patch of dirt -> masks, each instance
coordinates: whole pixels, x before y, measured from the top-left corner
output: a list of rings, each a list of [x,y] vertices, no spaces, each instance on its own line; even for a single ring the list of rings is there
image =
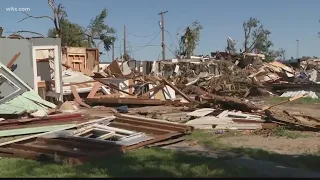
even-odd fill
[[[282,154],[294,155],[305,154],[319,154],[320,152],[320,147],[319,140],[320,142],[320,137],[319,135],[315,135],[305,138],[287,139],[289,138],[283,137],[265,137],[257,135],[252,135],[248,136],[242,136],[226,137],[219,139],[224,143],[234,147],[242,147],[262,149],[267,151],[271,151]]]

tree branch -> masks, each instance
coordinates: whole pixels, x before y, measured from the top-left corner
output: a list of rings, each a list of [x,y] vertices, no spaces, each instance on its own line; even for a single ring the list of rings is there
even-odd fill
[[[256,38],[248,49],[249,52],[252,52],[255,47],[255,46],[257,39],[258,38]]]
[[[48,16],[34,16],[30,15],[25,12],[21,12],[24,13],[26,16],[28,16],[17,22],[21,22],[29,18],[33,18],[38,19],[43,18],[47,18],[53,21],[54,23],[54,19],[52,17]]]
[[[53,11],[55,9],[54,4],[54,0],[48,0],[48,3],[49,5],[52,9]]]
[[[102,39],[98,44],[97,47],[101,46],[99,45],[103,43],[104,43]]]
[[[43,34],[31,31],[27,31],[21,30],[23,31],[18,31],[15,33],[30,33],[39,35],[43,37],[45,36]]]

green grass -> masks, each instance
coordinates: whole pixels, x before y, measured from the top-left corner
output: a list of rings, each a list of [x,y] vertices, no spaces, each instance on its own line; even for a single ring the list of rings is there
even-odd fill
[[[313,99],[309,97],[304,97],[306,98],[301,98],[291,102],[286,103],[288,104],[320,104],[320,99]],[[264,99],[266,103],[270,104],[274,104],[284,101],[288,100],[290,98],[284,97],[269,97],[265,99]]]
[[[304,138],[311,137],[305,134],[302,134],[298,132],[287,130],[284,126],[280,126],[274,129],[273,130],[272,135],[280,137],[284,137],[292,139],[300,138]]]
[[[188,136],[188,139],[197,141],[200,144],[209,149],[215,150],[222,150],[226,152],[230,152],[235,153],[239,156],[249,157],[254,159],[270,161],[274,162],[291,167],[310,169],[320,171],[319,161],[320,163],[320,155],[312,155],[308,154],[302,155],[285,155],[274,152],[267,151],[260,149],[255,148],[237,147],[232,147],[231,145],[225,144],[221,142],[221,138],[226,137],[223,135],[218,136],[211,131],[198,131],[194,131],[192,135]],[[230,136],[230,133],[225,135]]]
[[[121,156],[108,157],[102,158],[98,161],[93,162],[77,166],[73,166],[53,164],[43,163],[31,160],[27,160],[11,158],[0,158],[0,177],[51,177],[60,178],[64,177],[68,178],[73,177],[243,177],[256,176],[247,170],[240,167],[230,166],[226,165],[222,160],[200,156],[191,155],[171,150],[155,148],[156,149],[141,149],[129,152]]]

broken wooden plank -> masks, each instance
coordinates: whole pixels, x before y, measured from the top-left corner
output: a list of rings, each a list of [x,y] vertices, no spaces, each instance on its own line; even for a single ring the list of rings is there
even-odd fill
[[[236,109],[241,111],[250,112],[254,110],[258,110],[259,108],[249,101],[244,101],[244,100],[232,97],[215,95],[216,94],[209,93],[205,91],[199,87],[194,85],[188,85],[184,90],[184,92],[193,92],[198,95],[200,101],[204,101],[208,103],[217,104],[218,104],[225,108],[229,108]]]
[[[306,96],[306,94],[300,94],[296,96],[288,99],[288,100],[283,101],[273,105],[264,107],[263,106],[262,110],[266,110],[276,106],[284,104],[290,102],[294,101]]]
[[[16,53],[12,59],[8,62],[7,67],[8,69],[12,70],[12,67],[15,62],[18,58],[20,56],[21,52],[17,53]]]
[[[65,86],[70,86],[75,85],[86,84],[91,83],[95,83],[98,81],[93,80],[91,81],[80,82],[74,83],[67,83],[62,85]],[[51,82],[54,83],[54,81]]]
[[[98,119],[92,121],[86,122],[72,126],[73,127],[64,127],[60,129],[43,133],[39,134],[37,134],[29,136],[14,140],[1,143],[0,142],[0,147],[3,146],[5,146],[14,143],[21,142],[35,138],[51,134],[65,130],[75,128],[92,124],[97,123],[102,121],[106,121],[111,120],[117,118],[114,116],[108,116],[110,117],[106,117]]]
[[[249,130],[262,129],[262,125],[260,124],[248,124],[250,123],[243,124],[233,123],[231,124],[222,124],[218,125],[213,129],[220,129],[227,130],[227,129],[234,130],[232,129],[237,130]]]
[[[102,84],[98,82],[96,83],[95,83],[92,89],[88,95],[87,98],[91,98],[94,97],[94,96],[100,88],[102,85]]]
[[[71,151],[61,150],[57,148],[51,147],[45,147],[32,145],[20,144],[15,144],[15,143],[10,145],[10,148],[12,148],[20,150],[31,151],[39,153],[52,154],[52,155],[56,153],[62,156],[71,157],[79,157],[88,156],[88,154],[78,152],[74,151]]]
[[[76,102],[81,105],[88,108],[91,108],[91,106],[83,102],[79,95],[75,86],[71,86],[71,90]]]
[[[61,125],[53,125],[49,126],[35,127],[25,128],[17,129],[1,130],[0,133],[0,137],[15,136],[21,135],[32,134],[40,133],[52,131],[63,128],[73,127],[76,124],[63,124]]]
[[[203,109],[199,109],[194,111],[187,114],[188,116],[201,117],[205,116],[215,111],[215,109],[211,108],[201,108]]]
[[[99,139],[104,140],[112,137],[115,136],[115,132],[111,132],[106,134],[105,134],[98,137],[97,139]]]
[[[121,69],[117,60],[113,60],[115,61],[112,61],[112,63],[108,65],[107,70],[109,70],[113,76],[114,75],[116,77],[123,77],[123,73]]]
[[[86,103],[93,105],[103,104],[104,105],[111,104],[115,104],[120,105],[118,104],[129,105],[164,105],[165,103],[165,101],[163,101],[155,99],[151,99],[133,98],[117,98],[111,97],[109,98],[86,98]]]
[[[286,114],[285,110],[283,113],[279,112],[272,112],[271,110],[267,109],[266,111],[265,109],[265,114],[270,118],[271,118],[272,121],[277,122],[285,123],[285,124],[293,126],[298,126],[303,127],[307,129],[317,129],[319,132],[320,126],[318,125],[311,125],[302,123],[299,121],[293,118],[290,114]]]
[[[78,132],[73,134],[73,136],[80,136],[92,131],[94,128],[92,127],[83,131]]]
[[[119,98],[121,94],[120,93],[117,93],[113,94],[101,95],[97,95],[91,98]]]
[[[168,81],[166,79],[162,78],[162,81],[173,89],[178,93],[185,99],[189,102],[196,102],[194,100],[190,98],[190,97],[180,90],[178,88]]]
[[[100,78],[95,78],[96,81],[100,82],[100,83],[110,87],[111,88],[121,92],[127,94],[131,96],[134,96],[134,94],[127,92],[121,89],[115,85],[111,83],[107,83],[105,82]]]
[[[165,87],[163,84],[160,84],[152,88],[148,91],[140,96],[145,97],[150,97],[150,93],[153,92],[155,92],[152,94],[155,94],[160,90]]]

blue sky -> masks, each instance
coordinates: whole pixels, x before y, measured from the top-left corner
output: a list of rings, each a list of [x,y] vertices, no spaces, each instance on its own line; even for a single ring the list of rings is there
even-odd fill
[[[87,26],[90,20],[102,11],[104,7],[107,7],[109,15],[107,19],[107,24],[117,30],[118,41],[116,42],[115,57],[119,56],[120,52],[120,45],[123,49],[123,26],[126,25],[127,29],[127,49],[134,52],[130,54],[136,59],[143,60],[157,60],[161,52],[161,33],[149,45],[157,45],[143,48],[138,47],[147,44],[154,36],[146,38],[138,38],[131,35],[142,36],[147,36],[158,33],[160,30],[158,22],[160,21],[159,11],[169,11],[165,16],[165,27],[171,34],[165,33],[167,45],[170,49],[174,50],[177,45],[176,34],[197,19],[203,26],[200,42],[196,50],[195,54],[210,54],[210,52],[218,50],[222,51],[225,49],[227,37],[231,37],[239,42],[238,47],[242,46],[244,35],[242,27],[242,23],[252,17],[258,18],[264,26],[272,32],[271,38],[274,43],[274,49],[282,48],[286,50],[286,55],[287,59],[292,56],[296,57],[296,39],[300,40],[299,56],[320,56],[320,40],[317,35],[320,30],[320,14],[319,10],[320,4],[320,0],[270,0],[266,1],[246,0],[229,0],[227,1],[217,0],[106,0],[56,0],[56,2],[64,5],[70,20],[83,26]],[[46,34],[48,29],[53,26],[52,22],[47,19],[28,19],[20,23],[16,23],[26,15],[19,12],[8,12],[5,8],[15,7],[18,8],[31,8],[30,14],[35,16],[46,15],[52,15],[51,10],[47,3],[47,0],[2,0],[1,5],[0,18],[1,26],[5,28],[5,32],[9,32],[21,30],[27,30],[34,31]],[[103,61],[109,61],[111,57],[111,51],[108,57],[107,53],[100,59]],[[167,58],[173,58],[172,53],[167,48],[166,53]]]

